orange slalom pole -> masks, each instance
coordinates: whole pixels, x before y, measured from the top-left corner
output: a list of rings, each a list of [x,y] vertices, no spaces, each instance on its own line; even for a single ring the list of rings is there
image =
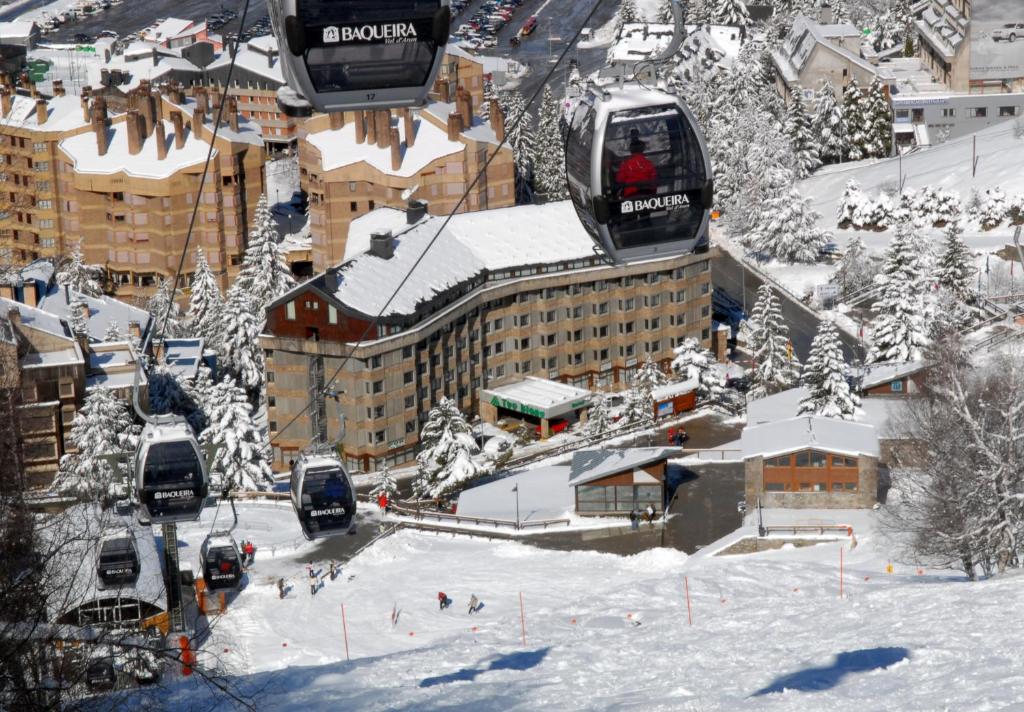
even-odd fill
[[[345,606],[342,602],[341,607],[344,639],[346,655],[346,660],[350,660],[349,650],[349,646],[347,634],[347,624],[345,610]]]
[[[523,597],[522,592],[519,592],[519,597],[521,612],[521,621],[522,641],[525,648],[526,645],[525,614],[524,608]]]
[[[692,613],[691,602],[688,587],[688,577],[684,576],[684,585],[685,589],[687,606],[688,618],[689,625],[692,626]]]
[[[844,580],[843,571],[844,565],[843,560],[844,550],[841,546],[840,553],[840,598],[842,599],[844,596]]]

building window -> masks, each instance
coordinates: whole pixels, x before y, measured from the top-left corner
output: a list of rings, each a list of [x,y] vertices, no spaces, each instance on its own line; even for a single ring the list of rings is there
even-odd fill
[[[295,320],[296,316],[295,301],[289,301],[286,305],[286,318],[289,320]]]
[[[405,359],[411,358],[413,354],[413,350],[412,346],[407,346],[402,348],[402,358]]]
[[[1017,115],[1017,107],[1011,106],[1006,107],[999,107],[999,117],[1013,117]]]
[[[414,407],[415,403],[415,396],[406,396],[404,400],[404,405],[405,409],[409,409]]]
[[[403,383],[406,385],[413,383],[414,377],[414,373],[411,371],[406,371],[403,376]]]
[[[956,108],[942,108],[942,118],[955,118],[956,114]]]
[[[411,434],[416,432],[416,421],[407,421],[405,424],[405,434]]]
[[[903,381],[895,381],[890,384],[890,388],[891,392],[903,392]]]
[[[328,320],[329,324],[338,324],[338,315],[337,308],[332,305],[328,305]]]
[[[974,107],[967,109],[967,114],[968,118],[987,118],[987,107]]]

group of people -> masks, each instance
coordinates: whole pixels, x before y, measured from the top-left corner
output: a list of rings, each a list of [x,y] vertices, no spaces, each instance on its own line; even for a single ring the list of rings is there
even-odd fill
[[[246,568],[250,567],[254,561],[255,551],[255,546],[251,540],[243,540],[241,543],[240,548],[242,556],[242,566]]]
[[[652,526],[656,516],[656,508],[650,504],[641,512],[634,508],[629,515],[630,519],[631,529],[635,530],[638,529],[641,518]]]
[[[667,434],[669,443],[678,447],[682,446],[685,441],[689,439],[689,436],[684,427],[679,426],[678,430],[674,428],[670,428]]]
[[[390,513],[391,501],[386,492],[381,492],[377,498],[377,503],[382,513]]]
[[[315,596],[318,590],[323,587],[323,580],[321,576],[322,569],[317,569],[315,561],[310,561],[307,565],[307,576],[309,583],[311,595]],[[285,598],[290,587],[286,583],[285,579],[282,577],[277,579],[276,583],[279,593],[279,599]],[[333,582],[341,572],[341,569],[337,562],[333,560],[329,562],[328,575]]]
[[[443,591],[439,591],[437,595],[439,603],[439,610],[443,611],[451,606],[453,602],[451,598]],[[479,611],[483,606],[482,602],[473,593],[469,599],[468,614],[472,614]]]

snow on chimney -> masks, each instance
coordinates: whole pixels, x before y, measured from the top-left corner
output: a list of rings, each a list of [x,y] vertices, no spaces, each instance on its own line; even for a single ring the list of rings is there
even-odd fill
[[[458,141],[460,133],[462,129],[462,115],[456,111],[449,114],[447,122],[448,141]]]
[[[37,99],[35,105],[37,125],[41,125],[45,124],[48,117],[48,109],[46,100],[42,99]]]
[[[91,113],[88,94],[83,93],[81,97],[80,102],[83,113],[83,119],[87,122],[91,121]]]
[[[198,88],[195,93],[196,108],[204,115],[208,112],[209,105],[207,92],[205,88]]]
[[[393,171],[397,171],[401,168],[402,159],[401,148],[399,136],[399,132],[397,128],[391,128],[389,131],[390,148],[391,156],[391,166]]]
[[[370,253],[385,260],[390,259],[394,254],[394,241],[392,231],[383,231],[371,233],[370,240]]]
[[[413,147],[415,143],[415,135],[413,119],[411,110],[408,108],[402,108],[402,116],[404,124],[404,128],[406,147],[409,148]]]
[[[62,80],[58,79],[54,79],[52,83],[53,91],[54,95],[62,97],[66,95],[66,91],[63,85]]]
[[[361,109],[354,112],[355,118],[355,137],[357,145],[366,142],[366,133],[365,114]]]
[[[176,149],[183,149],[185,141],[183,116],[180,111],[175,110],[170,112],[170,117],[174,130],[175,137],[174,137]]]
[[[154,139],[156,142],[158,160],[164,160],[167,155],[166,130],[163,121],[158,121],[155,126]]]
[[[150,101],[153,108],[153,113],[154,123],[163,120],[163,103],[161,95],[156,89],[150,90]]]
[[[125,122],[125,126],[127,133],[128,147],[130,155],[136,155],[141,151],[142,145],[142,137],[140,128],[141,118],[138,109],[132,109],[127,112]]]

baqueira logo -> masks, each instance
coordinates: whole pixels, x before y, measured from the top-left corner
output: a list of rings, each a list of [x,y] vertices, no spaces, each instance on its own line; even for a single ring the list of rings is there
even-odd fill
[[[165,499],[185,498],[186,497],[190,498],[194,496],[194,490],[186,489],[184,490],[159,491],[154,494],[154,498],[158,500]]]
[[[344,513],[344,509],[339,507],[337,508],[319,509],[315,509],[311,511],[311,516],[316,517],[333,516],[340,515]]]
[[[372,25],[368,24],[341,28],[341,43],[360,42],[382,42],[386,44],[390,44],[417,40],[417,34],[414,24],[410,22],[393,23]]]
[[[625,215],[637,212],[663,209],[668,210],[673,210],[689,204],[684,194],[674,194],[653,197],[645,199],[629,200],[623,201],[621,205],[621,213]]]
[[[106,576],[117,576],[129,574],[133,573],[133,570],[130,568],[119,568],[117,569],[108,569],[104,572]]]

